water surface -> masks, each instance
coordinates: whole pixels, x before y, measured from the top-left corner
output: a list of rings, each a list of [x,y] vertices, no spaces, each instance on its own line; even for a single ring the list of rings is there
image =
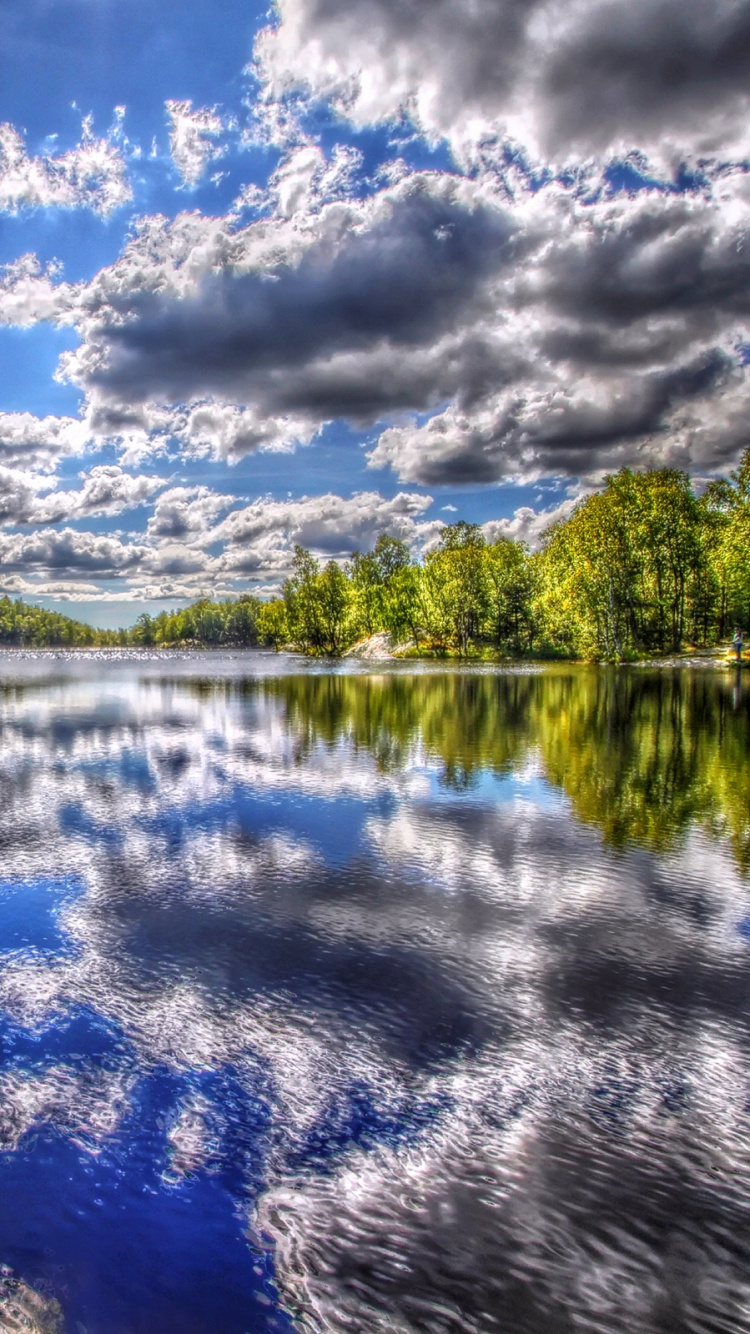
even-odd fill
[[[0,1264],[47,1309],[32,1318],[82,1334],[234,1334],[300,1330],[546,1334],[750,1331],[750,693],[731,673],[554,668],[540,671],[320,667],[280,655],[0,655]]]

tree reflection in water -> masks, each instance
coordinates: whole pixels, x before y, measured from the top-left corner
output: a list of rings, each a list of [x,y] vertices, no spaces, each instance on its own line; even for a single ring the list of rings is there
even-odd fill
[[[537,759],[547,780],[565,792],[579,820],[599,826],[608,845],[619,847],[635,842],[658,851],[667,848],[695,822],[729,841],[743,870],[750,866],[750,693],[739,689],[734,675],[699,670],[549,669],[539,673],[351,676],[282,677],[265,683],[264,690],[281,701],[304,757],[318,741],[330,745],[344,740],[372,755],[385,773],[408,765],[419,750],[441,767],[441,782],[460,790],[485,771],[500,775]]]

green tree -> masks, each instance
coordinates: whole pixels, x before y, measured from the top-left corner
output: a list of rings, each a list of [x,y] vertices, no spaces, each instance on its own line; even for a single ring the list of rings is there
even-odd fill
[[[366,554],[355,552],[348,564],[346,572],[351,592],[350,605],[351,627],[354,638],[371,635],[382,627],[383,609],[383,582],[378,562],[374,553]]]
[[[373,555],[381,583],[385,586],[396,575],[411,564],[411,556],[409,548],[406,542],[387,534],[381,534],[378,538],[374,548]]]
[[[414,563],[400,564],[389,576],[383,587],[382,613],[382,628],[390,633],[397,643],[410,638],[418,644],[425,631],[428,617],[425,582],[422,569]]]
[[[706,586],[706,556],[703,538],[703,513],[686,474],[668,468],[636,475],[626,468],[606,479],[603,491],[585,499],[568,519],[548,532],[537,566],[538,580],[536,608],[550,643],[585,657],[621,658],[631,651],[679,650],[687,636],[708,619],[701,598]]]
[[[324,651],[332,655],[339,653],[349,643],[345,627],[349,602],[347,577],[335,561],[330,560],[316,579],[315,586],[319,607],[319,617],[322,639],[321,646]]]
[[[487,608],[488,628],[496,646],[519,652],[531,650],[534,639],[534,624],[532,610],[532,598],[534,585],[533,566],[525,547],[509,538],[501,538],[483,551],[487,582]]]
[[[739,467],[728,479],[715,482],[710,485],[704,498],[704,508],[714,518],[710,546],[710,565],[719,590],[720,602],[718,633],[721,638],[731,631],[732,624],[737,623],[746,629],[750,626],[750,447],[744,453]]]
[[[417,568],[412,565],[410,550],[405,542],[388,534],[380,534],[371,554],[355,552],[346,569],[349,586],[349,610],[351,638],[355,639],[384,629],[398,639],[404,639],[408,634],[418,638],[420,618],[416,588],[419,581]]]
[[[300,647],[309,651],[333,654],[340,652],[347,642],[346,624],[349,600],[349,588],[346,576],[337,563],[331,559],[322,571],[318,562],[309,551],[298,545],[295,549],[292,576],[285,582],[283,591],[287,620],[292,641]]]
[[[323,649],[324,633],[320,615],[320,607],[317,584],[320,571],[319,562],[303,546],[296,545],[291,576],[284,582],[283,595],[291,640],[301,648],[317,652]]]
[[[132,643],[147,646],[155,645],[156,641],[157,628],[154,619],[147,613],[143,612],[138,617],[131,633]]]
[[[430,619],[429,630],[440,643],[456,648],[460,654],[465,655],[472,641],[480,635],[487,619],[490,603],[490,590],[485,559],[485,540],[479,526],[461,521],[444,529],[438,547],[427,555],[424,570]]]
[[[286,605],[283,599],[275,599],[260,605],[257,617],[257,630],[259,642],[267,647],[273,647],[276,651],[290,640],[290,635]]]

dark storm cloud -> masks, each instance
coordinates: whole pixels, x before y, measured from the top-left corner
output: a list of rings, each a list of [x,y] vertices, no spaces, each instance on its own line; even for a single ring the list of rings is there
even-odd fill
[[[72,375],[90,395],[89,421],[131,424],[133,411],[167,429],[160,403],[171,404],[173,431],[187,446],[226,457],[309,438],[322,423],[340,417],[369,426],[407,411],[437,411],[428,424],[398,422],[384,431],[370,459],[373,466],[391,466],[402,480],[426,483],[491,482],[512,474],[589,473],[622,463],[665,458],[698,467],[731,465],[744,438],[747,392],[739,347],[750,339],[750,218],[747,177],[739,171],[721,182],[721,194],[677,197],[657,190],[587,202],[555,181],[510,203],[487,176],[473,182],[434,173],[416,175],[361,203],[336,204],[293,225],[278,218],[234,233],[215,220],[189,219],[139,237],[77,297],[82,344],[71,360]]]
[[[509,259],[511,226],[499,210],[479,205],[470,210],[421,188],[395,203],[389,215],[364,232],[352,232],[334,249],[324,239],[309,248],[295,267],[284,263],[270,272],[241,274],[227,270],[206,275],[195,293],[180,299],[134,294],[127,302],[129,321],[100,328],[98,337],[108,352],[106,364],[93,372],[90,383],[126,402],[152,397],[176,401],[209,392],[264,401],[275,411],[291,408],[314,411],[322,416],[371,414],[374,400],[384,406],[389,393],[348,383],[345,370],[334,385],[308,385],[293,375],[288,394],[275,377],[340,353],[349,355],[371,350],[382,343],[413,349],[436,341],[473,313],[482,314],[485,279]]]
[[[574,202],[557,188],[539,192],[524,212],[524,261],[499,291],[499,316],[507,318],[507,331],[517,330],[518,375],[496,376],[476,398],[467,394],[465,379],[453,405],[427,423],[395,426],[383,432],[370,460],[373,466],[393,466],[402,480],[430,485],[493,481],[509,475],[584,474],[624,464],[669,462],[710,468],[730,466],[747,440],[748,384],[738,347],[746,341],[750,308],[750,248],[744,174],[734,176],[724,198],[674,197],[655,192],[593,204]]]
[[[466,418],[451,408],[424,424],[386,429],[371,456],[372,466],[393,466],[404,479],[430,485],[495,482],[514,470],[559,475],[583,475],[595,468],[613,468],[632,462],[690,462],[686,449],[669,431],[672,414],[696,404],[711,407],[713,396],[736,377],[731,359],[716,349],[685,365],[657,374],[574,384],[571,388],[560,386],[548,391],[533,385],[524,393],[509,394],[496,410]],[[737,447],[737,438],[732,435],[726,443],[728,452]],[[681,450],[686,457],[670,457],[670,452]]]
[[[316,95],[332,98],[340,112],[359,122],[393,118],[404,108],[428,134],[445,134],[459,153],[471,156],[491,137],[509,134],[528,146],[563,160],[597,151],[649,148],[686,155],[740,148],[745,143],[750,65],[750,4],[728,0],[643,0],[635,6],[620,0],[562,5],[543,0],[481,0],[469,7],[459,0],[401,3],[396,0],[278,0],[279,25],[262,36],[257,49],[259,68],[275,95],[290,87],[308,88]]]
[[[558,149],[571,142],[601,148],[627,134],[636,145],[650,140],[655,132],[683,136],[692,132],[700,137],[707,120],[718,114],[723,118],[746,115],[750,61],[750,4],[696,0],[657,0],[644,4],[609,3],[585,6],[578,22],[556,50],[550,50],[541,85],[542,96],[549,100],[547,136]]]
[[[620,330],[649,316],[690,318],[693,337],[702,327],[712,331],[721,315],[750,313],[750,237],[745,216],[734,227],[722,215],[722,210],[704,199],[648,193],[640,200],[588,212],[587,225],[561,241],[548,256],[542,281],[542,294],[559,314],[588,322],[602,322]],[[540,300],[538,287],[529,296],[534,302]]]

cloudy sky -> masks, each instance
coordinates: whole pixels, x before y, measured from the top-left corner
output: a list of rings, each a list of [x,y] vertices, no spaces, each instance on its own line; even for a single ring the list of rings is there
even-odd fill
[[[276,589],[298,540],[328,557],[366,548],[385,529],[423,547],[444,522],[462,516],[533,540],[546,522],[610,469],[667,462],[703,477],[728,470],[749,441],[750,283],[750,0],[282,0],[270,11],[247,0],[4,0],[0,22],[0,587],[111,626],[196,596]]]

